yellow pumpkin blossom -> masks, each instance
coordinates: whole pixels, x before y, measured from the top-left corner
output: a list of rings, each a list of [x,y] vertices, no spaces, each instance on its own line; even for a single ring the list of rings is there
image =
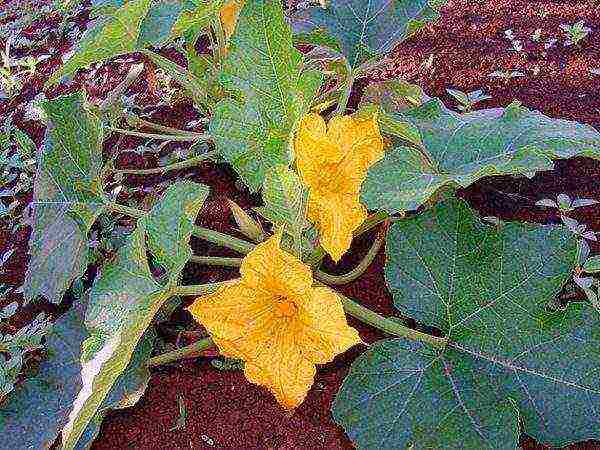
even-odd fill
[[[311,269],[295,257],[280,249],[281,231],[257,246],[244,259],[240,268],[241,278],[220,288],[217,292],[198,298],[188,309],[197,321],[203,324],[223,355],[245,360],[245,376],[252,382],[267,387],[275,396],[278,402],[288,409],[298,406],[304,399],[314,380],[315,364],[321,364],[331,361],[336,355],[361,342],[357,331],[347,325],[340,298],[335,292],[325,287],[314,287]]]
[[[327,126],[321,115],[310,113],[304,117],[299,126],[294,147],[297,167],[302,180],[309,187],[308,218],[318,227],[322,246],[337,263],[350,246],[353,231],[358,228],[367,216],[367,210],[359,201],[360,188],[370,166],[383,157],[383,141],[377,124],[376,117],[362,118],[348,116],[334,117]]]
[[[223,5],[220,9],[220,19],[222,24],[226,39],[227,42],[234,33],[239,14],[243,6],[244,6],[245,0],[230,0]]]

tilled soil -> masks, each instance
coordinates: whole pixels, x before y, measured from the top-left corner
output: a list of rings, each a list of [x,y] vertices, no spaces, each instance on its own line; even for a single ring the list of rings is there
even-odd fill
[[[448,87],[465,91],[484,89],[492,98],[479,104],[478,108],[504,106],[516,99],[531,109],[537,109],[550,116],[575,120],[600,127],[600,76],[588,71],[600,67],[600,10],[593,1],[450,0],[440,19],[394,50],[380,70],[362,82],[383,80],[398,76],[422,86],[429,96],[437,96],[453,108],[457,102],[445,92]],[[318,369],[316,380],[305,402],[292,413],[281,409],[266,390],[247,382],[240,371],[220,371],[211,365],[208,357],[155,369],[145,395],[135,407],[109,413],[92,448],[96,450],[135,449],[345,449],[354,447],[330,417],[330,405],[353,360],[366,348],[358,346]],[[561,193],[600,200],[600,162],[578,157],[569,161],[557,161],[555,171],[538,174],[533,179],[505,177],[486,178],[459,194],[485,216],[496,216],[505,219],[555,224],[559,219],[554,212],[534,206],[536,200]],[[85,8],[67,25],[74,31],[70,37],[59,36],[60,19],[52,13],[37,20],[19,34],[32,42],[14,50],[15,56],[50,54],[13,100],[0,100],[0,119],[12,114],[15,124],[28,133],[39,146],[45,129],[41,122],[25,118],[28,105],[43,88],[43,84],[86,27],[89,17]],[[197,222],[220,231],[235,233],[226,201],[229,197],[245,208],[258,205],[259,199],[238,188],[234,173],[224,165],[206,162],[196,168],[154,176],[127,176],[118,201],[140,200],[160,190],[170,181],[184,177],[211,186],[211,194]],[[153,67],[146,61],[147,69],[127,94],[139,93],[134,102],[156,122],[181,128],[200,117],[188,103],[153,107],[163,95],[156,86]],[[144,60],[138,54],[80,73],[70,82],[46,92],[48,98],[84,87],[90,99],[101,99],[124,78],[131,64]],[[360,279],[341,288],[341,292],[386,315],[396,315],[383,279],[384,251]],[[0,252],[16,248],[0,278],[0,283],[21,286],[28,261],[29,227],[10,233],[10,224],[0,220]],[[142,140],[114,135],[107,140],[104,151],[108,158],[118,150],[117,167],[144,168],[158,166],[160,157],[177,149],[177,145],[167,146],[157,155],[133,152]],[[235,270],[208,268],[190,264],[185,271],[185,283],[201,283],[234,277]],[[326,269],[333,273],[344,273],[358,262],[372,242],[372,234],[357,239],[348,255],[336,266],[326,260]],[[564,34],[558,25],[583,20],[593,32],[578,45],[564,47]],[[0,9],[10,13],[0,20],[1,27],[23,16],[23,4],[42,5],[42,1],[6,0],[0,3]],[[597,205],[579,209],[573,216],[596,231],[600,231],[599,209]],[[53,306],[36,304],[28,307],[9,324],[18,328],[40,310],[58,312]],[[236,256],[232,253],[192,238],[194,253],[205,255]],[[385,336],[351,320],[367,343]],[[178,399],[182,399],[188,412],[184,428],[174,428],[179,414]],[[523,51],[514,51],[504,33],[508,28],[523,45]],[[525,76],[506,79],[489,77],[495,71],[519,71]],[[523,435],[523,449],[547,449]],[[570,449],[600,449],[600,442],[574,444]],[[171,322],[192,324],[188,315],[176,312]],[[21,209],[31,201],[31,194],[18,198]],[[6,299],[6,303],[23,298],[15,293]],[[549,39],[559,39],[552,47],[544,48]]]

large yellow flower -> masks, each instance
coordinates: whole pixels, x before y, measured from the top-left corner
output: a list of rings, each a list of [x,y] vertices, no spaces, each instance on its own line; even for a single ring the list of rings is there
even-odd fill
[[[228,0],[220,9],[220,18],[223,28],[227,42],[229,39],[234,33],[239,14],[243,6],[244,6],[245,0]]]
[[[302,179],[309,189],[308,216],[311,221],[316,224],[321,236],[321,245],[337,262],[350,246],[353,232],[367,217],[367,210],[359,201],[360,188],[370,166],[383,157],[383,142],[375,117],[361,118],[348,116],[334,117],[327,126],[322,117],[317,114],[312,113],[305,116],[301,122],[295,139],[295,155],[297,168]]]
[[[223,355],[245,360],[245,374],[248,380],[266,387],[271,390],[280,404],[289,409],[296,407],[303,401],[314,380],[315,365],[331,361],[335,356],[361,341],[357,332],[347,324],[340,299],[335,292],[325,287],[313,287],[313,280],[310,268],[295,257],[280,249],[281,231],[260,244],[245,257],[240,268],[242,278],[221,288],[213,294],[198,298],[188,309],[196,319],[205,326]]]

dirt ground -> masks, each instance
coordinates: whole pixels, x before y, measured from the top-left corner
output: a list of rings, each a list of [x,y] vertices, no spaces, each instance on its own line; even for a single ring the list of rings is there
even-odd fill
[[[457,104],[446,92],[447,87],[467,92],[481,88],[492,98],[479,104],[478,108],[505,106],[515,99],[552,117],[576,120],[600,127],[600,76],[588,71],[600,67],[600,10],[592,1],[524,0],[450,0],[438,20],[393,51],[384,67],[362,83],[400,77],[422,86],[427,95],[440,97],[449,107]],[[109,413],[92,448],[96,450],[135,449],[169,450],[184,449],[348,449],[354,447],[330,416],[330,404],[352,362],[366,348],[357,347],[318,369],[316,380],[305,402],[291,414],[282,410],[267,391],[246,381],[241,372],[215,370],[208,357],[155,369],[145,395],[135,407]],[[554,171],[539,174],[532,179],[503,177],[483,180],[460,193],[485,216],[544,223],[559,221],[555,213],[533,206],[537,200],[561,193],[600,200],[600,162],[584,158],[558,162]],[[85,28],[89,16],[84,9],[68,26],[74,31],[70,37],[59,37],[59,16],[47,14],[19,33],[30,42],[14,49],[14,56],[50,54],[14,99],[0,101],[0,120],[12,114],[14,122],[40,144],[45,130],[41,122],[26,118],[28,105],[41,90],[44,82]],[[225,166],[207,162],[198,167],[161,176],[127,176],[120,201],[146,196],[155,186],[182,177],[209,185],[212,192],[202,211],[198,223],[220,231],[233,232],[233,223],[225,200],[230,197],[243,207],[258,205],[259,199],[237,189],[233,172]],[[135,103],[155,121],[179,128],[200,117],[188,103],[156,107],[161,95],[150,69],[129,91],[139,93]],[[46,93],[51,97],[83,87],[91,99],[103,98],[125,75],[130,65],[141,59],[136,55],[77,75],[74,80]],[[381,313],[395,315],[383,278],[383,250],[368,271],[354,282],[342,288],[342,292]],[[22,285],[28,257],[29,230],[23,228],[13,236],[7,221],[0,221],[0,251],[17,248],[0,277],[0,282],[16,286]],[[141,140],[112,136],[105,145],[106,156],[112,156],[118,147],[117,167],[144,168],[158,166],[160,156],[177,149],[176,145],[165,147],[160,155],[134,153]],[[325,266],[331,273],[342,273],[353,267],[369,248],[371,235],[356,240],[351,251],[336,267],[329,260]],[[235,271],[189,265],[184,276],[187,283],[214,281],[234,276]],[[577,46],[563,46],[564,34],[558,25],[583,20],[593,32]],[[0,18],[0,28],[22,17],[25,5],[43,5],[43,1],[3,0],[0,9],[7,14]],[[600,232],[600,209],[597,205],[579,209],[573,217]],[[236,255],[195,239],[191,242],[196,254],[232,256]],[[32,305],[10,324],[18,327],[40,309],[56,310],[46,305]],[[382,335],[351,320],[366,342],[382,339]],[[178,398],[182,399],[188,412],[184,428],[173,429],[179,415]],[[506,79],[489,77],[495,71],[519,71],[525,76]],[[588,442],[568,447],[573,450],[600,449],[600,442]],[[524,48],[516,52],[504,32],[510,29]],[[523,449],[548,449],[523,435]],[[186,313],[177,313],[171,318],[172,324],[191,323]],[[19,198],[21,208],[31,201],[30,193]],[[12,295],[6,301],[22,300],[19,295]],[[549,39],[559,40],[545,49]],[[359,91],[352,97],[355,105],[359,97]]]

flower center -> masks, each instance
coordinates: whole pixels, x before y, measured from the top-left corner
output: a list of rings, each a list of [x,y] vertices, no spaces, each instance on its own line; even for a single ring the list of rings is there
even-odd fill
[[[297,312],[297,307],[295,303],[284,296],[278,295],[275,299],[275,314],[279,317],[286,317],[286,318],[295,316]]]

